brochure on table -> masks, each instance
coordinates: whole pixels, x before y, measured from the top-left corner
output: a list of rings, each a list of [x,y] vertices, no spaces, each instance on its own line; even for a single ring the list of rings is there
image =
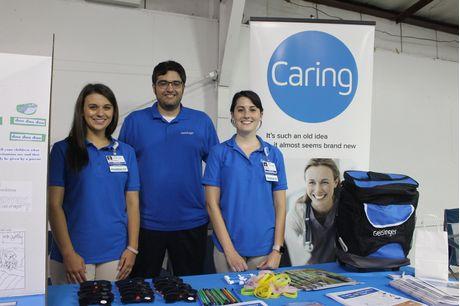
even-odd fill
[[[381,290],[376,288],[370,287],[358,289],[331,293],[325,294],[329,297],[335,300],[343,305],[352,306],[377,306],[391,306],[395,305],[402,306],[418,306],[427,305],[422,303],[409,299],[387,292]]]

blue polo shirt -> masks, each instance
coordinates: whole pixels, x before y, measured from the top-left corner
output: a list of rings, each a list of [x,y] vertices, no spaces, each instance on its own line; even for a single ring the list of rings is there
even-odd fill
[[[204,202],[204,189],[201,184],[202,170],[202,161],[206,162],[210,148],[218,143],[217,135],[211,119],[203,112],[187,108],[182,106],[178,116],[170,122],[166,121],[159,112],[156,103],[151,107],[133,112],[125,119],[120,134],[120,139],[131,145],[135,150],[140,172],[141,189],[140,196],[141,227],[150,230],[171,231],[191,229],[205,224],[209,221]]]
[[[49,186],[60,186],[66,188],[62,207],[66,216],[67,226],[74,249],[84,259],[85,263],[94,264],[116,260],[120,258],[127,245],[127,220],[125,191],[138,191],[140,187],[137,164],[134,151],[130,146],[119,141],[112,139],[111,144],[98,150],[91,142],[85,142],[90,162],[78,173],[70,169],[66,160],[66,154],[68,147],[67,139],[54,143],[50,157]],[[118,157],[123,155],[129,172],[110,172],[109,166],[106,156],[114,155],[114,151]],[[51,255],[51,259],[62,262],[62,257],[55,242],[53,240]]]
[[[248,158],[237,144],[234,136],[220,145],[213,147],[209,155],[202,184],[220,187],[220,207],[229,235],[236,250],[242,256],[262,256],[270,253],[274,242],[275,224],[275,214],[273,194],[274,191],[287,189],[287,184],[283,156],[279,149],[265,142],[259,136],[260,148],[252,153]],[[276,165],[278,182],[270,182],[266,180],[263,165],[264,161],[272,162]],[[219,250],[223,250],[215,234],[213,236],[214,243]]]

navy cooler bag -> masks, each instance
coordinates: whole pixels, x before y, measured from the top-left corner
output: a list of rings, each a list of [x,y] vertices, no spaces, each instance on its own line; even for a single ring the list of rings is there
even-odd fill
[[[415,212],[418,201],[418,183],[408,176],[399,174],[388,174],[360,171],[345,171],[336,220],[337,230],[337,257],[340,264],[360,270],[374,270],[397,269],[401,266],[408,265],[410,261],[407,256],[411,247],[412,236],[415,226]]]

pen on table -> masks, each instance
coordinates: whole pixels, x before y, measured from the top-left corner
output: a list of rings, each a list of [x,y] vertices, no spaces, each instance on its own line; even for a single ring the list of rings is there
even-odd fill
[[[207,305],[204,300],[203,300],[199,291],[197,292],[199,299],[198,297],[199,305],[203,306],[207,306]]]
[[[205,306],[211,305],[210,304],[210,302],[205,295],[202,290],[201,288],[198,292],[198,294],[200,298],[200,299]]]
[[[220,297],[224,302],[225,305],[230,304],[231,304],[231,302],[227,297],[222,291],[222,289],[216,289],[216,291]]]
[[[221,298],[224,302],[226,304],[231,304],[231,302],[228,298],[223,292],[222,289],[216,289],[216,292]]]
[[[204,291],[206,295],[211,302],[211,304],[216,305],[217,305],[217,302],[216,301],[209,291],[209,289],[204,289]]]
[[[210,288],[211,292],[216,299],[216,300],[220,303],[218,304],[225,305],[225,301],[221,298],[216,289],[211,289]]]
[[[213,302],[206,293],[206,289],[204,289],[203,288],[202,293],[204,297],[207,301],[209,305],[213,305]]]
[[[231,302],[232,303],[236,303],[238,302],[234,296],[225,288],[223,288],[222,291],[227,297]]]
[[[201,291],[203,298],[205,298],[206,301],[209,302],[210,305],[212,305],[212,302],[206,294],[206,293],[205,289],[201,289]]]

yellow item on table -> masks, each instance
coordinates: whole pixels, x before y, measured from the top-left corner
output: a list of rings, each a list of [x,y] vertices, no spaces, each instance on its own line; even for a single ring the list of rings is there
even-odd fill
[[[265,270],[260,272],[257,276],[254,276],[249,279],[241,290],[241,295],[253,295],[261,299],[276,298],[280,297],[282,295],[289,298],[297,298],[297,289],[289,285],[291,281],[290,276],[284,273],[276,274],[274,272]]]

